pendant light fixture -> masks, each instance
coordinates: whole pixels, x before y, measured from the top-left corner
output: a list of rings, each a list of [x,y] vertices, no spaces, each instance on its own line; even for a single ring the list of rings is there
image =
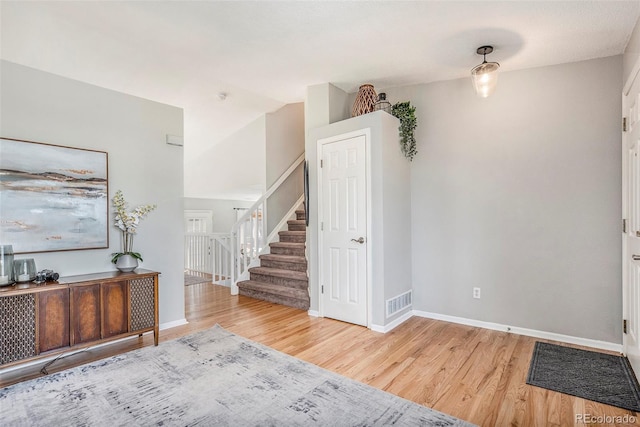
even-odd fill
[[[493,93],[497,84],[498,71],[500,64],[496,62],[486,62],[486,55],[493,52],[493,46],[486,46],[482,46],[477,49],[477,54],[482,55],[484,59],[482,63],[474,67],[471,71],[471,75],[474,88],[479,97],[486,98]]]

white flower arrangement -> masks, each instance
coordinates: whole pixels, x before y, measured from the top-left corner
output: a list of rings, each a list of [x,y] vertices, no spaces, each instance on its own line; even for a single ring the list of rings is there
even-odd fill
[[[115,220],[115,225],[121,230],[122,236],[123,252],[112,253],[112,262],[116,263],[119,258],[124,255],[130,255],[139,260],[144,261],[139,253],[133,251],[133,242],[140,220],[144,218],[157,207],[155,204],[138,206],[134,210],[127,212],[128,203],[124,199],[122,191],[118,189],[112,201],[116,211]]]

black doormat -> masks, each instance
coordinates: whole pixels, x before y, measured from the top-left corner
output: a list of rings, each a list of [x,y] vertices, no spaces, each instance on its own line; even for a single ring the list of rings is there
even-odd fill
[[[533,385],[601,403],[635,411],[640,411],[640,388],[637,380],[626,357],[619,356],[561,346],[540,342],[536,342],[526,383]]]

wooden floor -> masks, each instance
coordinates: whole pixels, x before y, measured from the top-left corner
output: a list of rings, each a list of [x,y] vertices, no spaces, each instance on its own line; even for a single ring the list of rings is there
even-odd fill
[[[365,328],[333,320],[310,317],[307,312],[239,296],[230,296],[228,288],[209,284],[185,286],[187,325],[161,331],[161,342],[172,339],[219,324],[230,331],[306,361],[413,401],[483,426],[557,426],[586,425],[575,417],[584,414],[595,418],[637,416],[632,412],[539,388],[525,384],[535,338],[414,317],[387,334],[376,333]],[[148,334],[141,338],[136,338],[62,359],[48,369],[53,372],[113,354],[152,344],[152,337]],[[0,387],[40,375],[38,366],[0,373]],[[589,425],[630,425],[610,418],[609,422],[592,423]]]

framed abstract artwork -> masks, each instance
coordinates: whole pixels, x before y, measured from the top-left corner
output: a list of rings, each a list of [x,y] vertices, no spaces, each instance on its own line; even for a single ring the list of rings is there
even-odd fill
[[[43,143],[4,138],[0,138],[0,244],[12,244],[15,253],[23,253],[108,248],[108,156],[106,152],[60,146]]]

